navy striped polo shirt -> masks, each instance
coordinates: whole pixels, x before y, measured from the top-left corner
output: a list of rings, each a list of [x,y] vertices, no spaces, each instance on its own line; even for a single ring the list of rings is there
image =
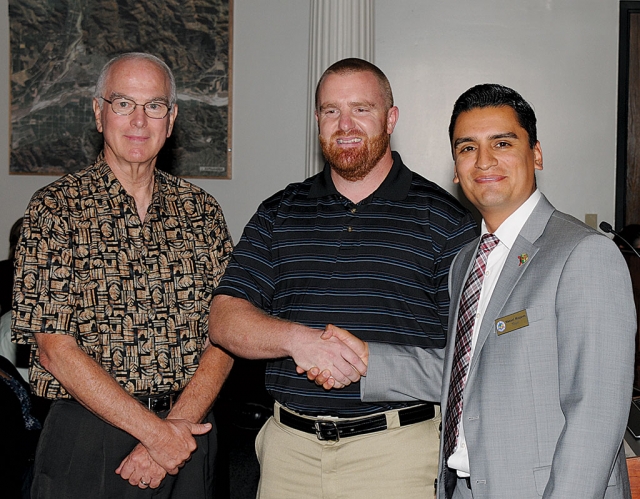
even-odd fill
[[[465,244],[477,237],[477,226],[470,213],[446,191],[407,168],[395,151],[393,166],[385,180],[371,196],[356,204],[339,194],[332,181],[328,165],[318,174],[300,183],[292,184],[263,202],[245,228],[224,275],[215,293],[242,298],[274,316],[321,330],[330,323],[347,330],[366,341],[420,346],[426,348],[444,348],[446,340],[449,301],[447,276],[452,259]],[[365,403],[360,400],[359,382],[338,390],[325,390],[295,372],[295,364],[290,357],[268,361],[266,372],[266,388],[276,400],[295,411],[310,415],[359,416],[403,406],[396,403]]]

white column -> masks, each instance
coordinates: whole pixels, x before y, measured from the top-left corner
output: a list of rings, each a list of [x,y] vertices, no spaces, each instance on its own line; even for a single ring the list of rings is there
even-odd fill
[[[356,57],[373,62],[374,28],[373,0],[311,0],[309,59],[308,89],[307,152],[305,172],[307,177],[321,171],[324,163],[318,139],[318,133],[314,114],[316,85],[323,72],[333,63],[346,57]]]

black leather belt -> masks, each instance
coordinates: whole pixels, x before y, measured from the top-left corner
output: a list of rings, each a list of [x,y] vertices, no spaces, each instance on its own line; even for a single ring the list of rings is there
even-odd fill
[[[165,411],[169,411],[179,396],[181,392],[170,392],[172,393],[144,396],[135,396],[136,399],[153,412],[158,413]]]
[[[299,416],[280,407],[279,420],[283,424],[297,430],[316,435],[319,440],[337,441],[341,438],[350,437],[380,431],[387,429],[386,416],[382,414],[357,419],[339,420],[310,418]],[[398,410],[400,426],[404,426],[432,419],[435,415],[435,408],[433,404],[425,404]]]

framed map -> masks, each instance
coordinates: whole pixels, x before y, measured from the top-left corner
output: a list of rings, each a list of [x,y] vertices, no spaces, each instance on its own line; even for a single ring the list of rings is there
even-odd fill
[[[101,67],[114,56],[131,51],[151,53],[164,60],[174,73],[177,85],[179,113],[173,133],[160,153],[157,166],[174,174],[187,177],[231,178],[230,99],[231,80],[232,0],[193,0],[186,2],[170,0],[9,0],[11,63],[11,141],[10,174],[62,174],[79,170],[93,163],[102,146],[102,136],[96,131],[91,103],[96,80]]]

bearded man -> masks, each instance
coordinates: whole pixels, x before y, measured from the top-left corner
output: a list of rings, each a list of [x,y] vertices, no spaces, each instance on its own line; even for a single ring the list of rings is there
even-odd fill
[[[324,171],[300,183],[292,184],[263,202],[245,230],[213,299],[209,329],[212,342],[241,357],[270,359],[266,371],[266,387],[275,400],[274,414],[258,434],[256,446],[261,472],[258,498],[265,499],[353,497],[357,498],[423,498],[432,493],[438,465],[439,411],[434,402],[439,400],[448,311],[447,277],[451,261],[464,244],[477,236],[477,226],[468,212],[444,190],[408,169],[390,148],[390,137],[398,119],[389,82],[380,69],[365,60],[351,58],[337,62],[327,69],[317,85],[315,114],[326,164]],[[334,336],[324,340],[322,334],[329,324],[340,326],[366,342],[424,347],[432,356],[432,392],[425,403],[362,403],[360,394],[367,366],[362,354]],[[332,377],[328,386],[343,390],[328,390],[308,380],[304,373],[310,370],[330,370]]]

